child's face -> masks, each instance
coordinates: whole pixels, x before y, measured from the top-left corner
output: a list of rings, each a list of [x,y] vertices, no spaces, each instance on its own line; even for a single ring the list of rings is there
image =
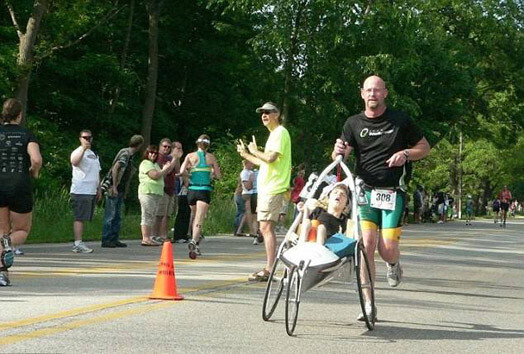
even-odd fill
[[[336,188],[330,193],[329,198],[329,204],[334,207],[338,210],[341,210],[345,208],[347,204],[348,198],[347,194],[345,190],[341,188]]]

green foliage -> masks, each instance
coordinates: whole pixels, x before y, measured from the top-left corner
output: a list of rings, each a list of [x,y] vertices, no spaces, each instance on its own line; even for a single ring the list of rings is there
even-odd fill
[[[173,3],[164,2],[159,25],[159,78],[151,141],[155,143],[165,136],[182,141],[186,151],[192,150],[195,138],[205,132],[212,137],[214,151],[221,165],[223,178],[215,184],[218,198],[230,198],[241,164],[233,143],[238,137],[249,141],[254,134],[260,143],[266,140],[267,133],[254,109],[265,101],[289,102],[289,114],[284,122],[292,137],[293,165],[305,162],[312,170],[326,166],[334,142],[347,118],[363,108],[358,85],[369,74],[379,74],[388,82],[388,104],[409,113],[423,129],[428,140],[435,146],[429,159],[416,163],[414,181],[432,189],[447,189],[456,193],[459,164],[457,131],[462,130],[466,142],[463,155],[464,187],[473,193],[490,194],[503,183],[519,184],[522,171],[517,159],[499,159],[498,155],[522,157],[522,129],[524,125],[524,35],[524,9],[521,1],[455,0],[346,1],[262,0],[183,0]],[[130,136],[141,131],[143,97],[147,74],[148,22],[145,0],[136,0],[128,50],[124,51],[131,8],[126,1],[54,0],[43,20],[37,39],[28,101],[29,123],[41,142],[45,165],[37,187],[37,193],[68,187],[70,180],[69,154],[78,145],[77,132],[88,127],[95,135],[94,145],[101,158],[104,174],[118,150],[126,145]],[[16,64],[19,40],[6,10],[0,12],[0,97],[7,98],[14,94],[21,69]],[[20,27],[24,30],[34,4],[32,0],[12,1]],[[134,185],[129,198],[131,211],[137,208]],[[119,91],[115,107],[110,106]],[[87,37],[75,43],[86,32]]]
[[[44,190],[38,190],[35,195],[35,203],[34,207],[32,229],[29,237],[26,243],[40,243],[71,242],[74,240],[73,233],[73,216],[69,193],[68,189],[50,186]],[[103,204],[99,204],[95,210],[93,221],[84,223],[84,230],[83,241],[101,241],[104,211]],[[124,213],[121,232],[121,238],[126,239],[140,239],[140,215],[136,213]]]

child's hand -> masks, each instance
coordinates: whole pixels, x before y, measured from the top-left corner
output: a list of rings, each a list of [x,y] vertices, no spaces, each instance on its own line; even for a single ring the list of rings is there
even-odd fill
[[[317,206],[317,200],[312,198],[306,201],[304,205],[305,209],[305,210],[310,211],[314,210]]]

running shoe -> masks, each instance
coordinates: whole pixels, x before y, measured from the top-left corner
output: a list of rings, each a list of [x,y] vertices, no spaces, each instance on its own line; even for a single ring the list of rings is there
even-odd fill
[[[366,315],[369,317],[373,316],[375,323],[377,320],[377,309],[375,305],[374,310],[374,311],[372,309],[371,302],[367,302],[366,301],[365,306]],[[360,313],[358,317],[357,318],[358,321],[365,321],[365,317],[363,313]],[[372,310],[373,312],[373,314],[372,315]]]
[[[388,283],[391,287],[396,287],[401,283],[402,279],[402,274],[403,272],[399,262],[395,263],[397,264],[392,265],[386,262],[387,266],[387,275],[386,275]]]
[[[94,250],[85,245],[85,243],[81,242],[77,245],[74,245],[72,249],[73,252],[76,253],[92,253],[93,251]]]
[[[10,281],[8,276],[8,272],[7,270],[5,271],[1,271],[0,274],[0,286],[8,286],[10,285]]]
[[[21,249],[17,248],[15,248],[13,252],[14,252],[15,255],[24,255],[24,253]]]

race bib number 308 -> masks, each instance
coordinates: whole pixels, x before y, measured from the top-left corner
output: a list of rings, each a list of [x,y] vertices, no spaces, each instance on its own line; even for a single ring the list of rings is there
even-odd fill
[[[395,210],[396,202],[396,191],[387,189],[374,189],[371,191],[370,206],[372,207],[385,210]]]

